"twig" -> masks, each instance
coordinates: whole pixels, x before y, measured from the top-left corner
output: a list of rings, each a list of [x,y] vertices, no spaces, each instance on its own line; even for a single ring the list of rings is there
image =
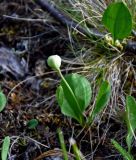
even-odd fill
[[[18,21],[22,21],[33,22],[39,22],[46,23],[48,21],[44,19],[37,19],[27,18],[15,17],[16,16],[3,15],[3,18],[14,20]]]
[[[81,33],[82,34],[83,34],[88,37],[95,36],[93,37],[101,38],[105,36],[105,34],[98,32],[96,29],[92,28],[94,29],[89,29],[89,31],[85,30],[83,27],[79,26],[79,24],[78,23],[74,21],[63,13],[58,9],[54,7],[54,6],[47,2],[47,0],[46,1],[44,0],[34,0],[44,11],[48,11],[50,14],[52,16],[64,26],[67,26]]]
[[[93,28],[87,30],[81,26],[75,21],[74,21],[69,17],[63,13],[62,12],[62,11],[56,8],[46,0],[34,0],[34,2],[38,4],[44,11],[48,11],[50,14],[52,16],[64,26],[70,27],[71,28],[77,31],[81,34],[90,38],[91,37],[100,38],[104,38],[106,34],[104,33],[99,32],[97,29]],[[3,19],[4,18],[12,20],[22,21],[37,22],[43,22],[45,25],[46,20],[40,19],[35,19],[14,17],[6,15],[3,15]],[[136,53],[136,41],[131,40],[131,41],[129,40],[126,45],[124,51],[131,54],[135,55]],[[135,38],[136,36],[136,31],[132,30],[132,33]]]
[[[75,29],[86,36],[89,37],[93,36],[97,38],[102,38],[106,35],[103,33],[102,33],[95,29],[89,29],[89,31],[85,30],[83,27],[79,26],[79,24],[78,23],[74,21],[63,13],[58,9],[54,7],[48,2],[44,0],[34,0],[42,9],[49,12],[51,16],[52,16],[62,24],[62,25],[67,26],[75,30]],[[128,41],[127,45],[126,43],[125,51],[131,52],[135,54],[136,52],[136,42],[134,41]],[[132,31],[132,33],[135,37],[135,31]]]

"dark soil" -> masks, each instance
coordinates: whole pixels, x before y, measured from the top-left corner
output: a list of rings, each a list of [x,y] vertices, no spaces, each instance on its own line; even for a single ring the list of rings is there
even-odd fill
[[[122,159],[120,155],[115,150],[111,144],[110,139],[116,137],[119,139],[125,135],[124,131],[125,127],[122,122],[114,119],[114,117],[109,118],[106,114],[100,125],[96,122],[89,130],[85,129],[83,131],[77,122],[66,117],[61,114],[60,109],[55,98],[55,93],[56,87],[59,83],[59,78],[56,73],[49,68],[46,63],[47,56],[57,54],[61,56],[65,59],[76,57],[70,50],[70,42],[68,36],[67,28],[63,26],[49,15],[49,13],[40,9],[40,7],[31,0],[0,0],[0,6],[0,59],[7,57],[10,62],[5,61],[1,67],[0,81],[2,89],[8,98],[8,102],[6,107],[3,112],[0,113],[0,140],[1,144],[4,137],[9,135],[11,139],[11,145],[9,155],[9,160],[59,160],[63,159],[58,138],[57,129],[61,128],[63,132],[66,146],[70,151],[69,159],[72,159],[72,149],[70,149],[69,138],[73,137],[76,141],[79,148],[87,160],[117,160]],[[35,129],[28,129],[27,122],[32,119],[37,119],[39,123]],[[69,72],[66,69],[67,65],[63,65],[64,74]],[[73,45],[75,48],[77,44],[75,38]],[[122,145],[126,146],[124,137],[124,142],[122,141]],[[14,61],[10,58],[15,55]],[[107,127],[107,121],[109,121],[109,125]]]

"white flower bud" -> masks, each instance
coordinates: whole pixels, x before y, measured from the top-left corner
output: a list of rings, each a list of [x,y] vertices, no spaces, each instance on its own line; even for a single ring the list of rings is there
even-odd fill
[[[60,56],[56,55],[51,55],[53,56],[49,56],[47,60],[48,65],[53,69],[55,70],[59,70],[61,65],[61,60]]]
[[[76,143],[76,141],[71,137],[69,140],[69,142],[71,145],[75,145]]]

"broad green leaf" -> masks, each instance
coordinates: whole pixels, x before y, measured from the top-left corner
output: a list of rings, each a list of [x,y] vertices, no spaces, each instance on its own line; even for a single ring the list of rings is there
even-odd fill
[[[131,156],[133,155],[131,155],[121,146],[120,145],[118,142],[112,139],[111,141],[114,146],[123,157],[125,160],[133,160],[135,159]]]
[[[75,119],[79,122],[82,123],[83,117],[83,113],[89,104],[90,102],[92,93],[90,84],[86,78],[78,74],[70,74],[66,76],[65,75],[65,79],[68,84],[70,87],[72,91],[72,94],[69,89],[63,80],[62,79],[60,85],[58,88],[56,93],[57,97],[57,100],[61,108],[61,112],[65,115],[69,116]],[[73,96],[74,94],[74,98]]]
[[[83,119],[82,113],[79,109],[79,104],[77,104],[70,92],[67,90],[67,92],[69,96],[66,96],[66,89],[65,89],[63,90],[62,86],[59,86],[57,89],[56,93],[56,97],[59,105],[61,109],[61,112],[65,115],[71,117],[75,119],[80,123],[82,123],[82,119]],[[63,91],[65,90],[65,92]],[[71,98],[71,102],[70,100]]]
[[[102,21],[105,26],[111,33],[113,37],[114,41],[118,39],[122,40],[122,39],[126,37],[131,33],[132,29],[132,17],[129,11],[129,10],[126,5],[122,2],[114,2],[116,3],[111,3],[107,8],[104,13],[102,19]]]
[[[98,114],[102,111],[107,104],[110,98],[111,90],[110,84],[106,81],[103,81],[100,87],[98,94],[96,98],[96,102],[93,110],[92,113],[91,112],[88,119],[88,123],[92,123],[92,122],[97,115]]]
[[[61,112],[65,115],[71,117],[75,119],[81,124],[82,124],[83,118],[82,112],[78,109],[78,105],[74,101],[73,96],[72,98],[70,94],[70,96],[68,96],[68,98],[65,96],[64,91],[62,87],[63,86],[59,86],[57,89],[56,94],[57,100],[59,105],[61,109]],[[73,98],[73,102],[71,101],[69,101],[70,97],[71,97],[72,100]],[[74,107],[71,106],[74,104]]]
[[[2,91],[0,91],[0,112],[5,108],[7,101],[5,94],[4,95]]]
[[[10,144],[10,137],[8,136],[4,138],[2,146],[1,157],[2,160],[7,160],[8,153]]]
[[[28,121],[27,126],[29,129],[34,129],[38,124],[38,120],[36,119],[32,119]]]
[[[130,153],[132,141],[135,129],[136,129],[136,102],[134,98],[135,97],[129,96],[127,96],[126,101],[126,112],[127,116],[126,120],[128,132],[127,130],[127,136],[126,141],[128,146],[128,150]]]

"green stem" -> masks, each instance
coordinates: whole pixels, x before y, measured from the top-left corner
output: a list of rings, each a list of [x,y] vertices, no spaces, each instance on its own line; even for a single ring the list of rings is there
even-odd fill
[[[64,141],[64,137],[61,130],[59,128],[58,130],[58,134],[61,147],[63,154],[64,160],[68,160],[68,156],[65,143]]]
[[[71,88],[65,79],[60,70],[59,68],[57,71],[63,81],[71,94],[73,97],[78,107],[79,112],[80,111],[79,116],[80,115],[79,118],[80,123],[83,127],[84,123],[84,120],[82,115],[81,117],[82,114],[81,110],[80,109],[80,106]],[[81,113],[81,114],[80,114],[80,113]]]
[[[133,156],[131,155],[121,146],[120,145],[118,142],[113,139],[111,141],[114,146],[116,149],[117,151],[118,149],[118,152],[122,155],[125,160],[134,160]]]
[[[72,146],[75,157],[76,160],[81,160],[82,158],[81,159],[82,156],[80,150],[79,150],[75,141],[72,137],[70,140],[70,142]]]

